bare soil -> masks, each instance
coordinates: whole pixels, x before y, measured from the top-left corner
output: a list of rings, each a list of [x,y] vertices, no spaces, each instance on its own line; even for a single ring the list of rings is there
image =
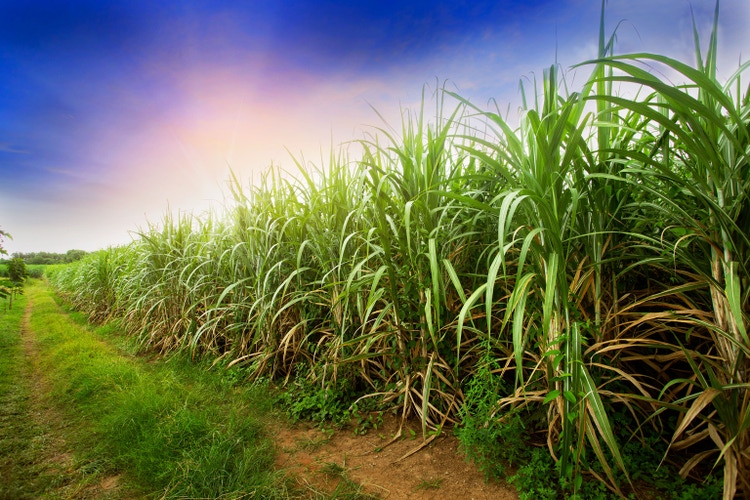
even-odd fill
[[[423,440],[420,422],[408,422],[404,425],[401,437],[393,439],[398,433],[400,418],[385,414],[382,425],[364,435],[355,435],[353,427],[329,432],[304,423],[292,427],[278,426],[273,430],[279,447],[278,465],[287,470],[312,491],[333,491],[344,477],[361,485],[363,491],[379,498],[420,500],[435,499],[496,500],[517,499],[518,495],[513,487],[504,483],[486,482],[483,474],[459,452],[457,439],[449,433],[440,434],[427,443]]]

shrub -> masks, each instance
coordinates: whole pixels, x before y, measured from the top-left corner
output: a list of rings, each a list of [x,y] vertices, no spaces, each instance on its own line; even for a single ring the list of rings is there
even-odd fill
[[[17,284],[22,283],[26,278],[28,276],[25,263],[21,258],[16,257],[10,260],[7,265],[8,275],[9,279],[13,282]]]

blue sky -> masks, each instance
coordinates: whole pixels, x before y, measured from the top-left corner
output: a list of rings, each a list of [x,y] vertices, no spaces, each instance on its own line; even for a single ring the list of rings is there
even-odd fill
[[[15,236],[4,244],[10,252],[92,250],[130,241],[130,233],[150,221],[158,223],[167,209],[200,212],[222,204],[229,166],[248,183],[272,164],[293,169],[289,153],[315,162],[334,144],[361,137],[367,127],[382,125],[372,106],[394,125],[399,122],[399,108],[417,107],[424,86],[434,89],[438,80],[483,107],[491,98],[514,111],[520,104],[518,80],[538,74],[557,59],[564,69],[595,56],[601,4],[598,0],[512,1],[332,1],[280,0],[216,2],[190,0],[179,2],[124,1],[0,1],[0,228]],[[702,35],[707,36],[714,8],[714,0],[608,0],[606,14],[608,33],[619,23],[616,52],[654,51],[691,62],[693,47],[691,7]],[[729,75],[750,52],[750,1],[724,0],[721,4],[720,37],[720,70]]]

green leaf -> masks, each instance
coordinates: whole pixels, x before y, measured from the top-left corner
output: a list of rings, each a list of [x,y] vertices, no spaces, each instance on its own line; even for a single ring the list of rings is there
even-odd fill
[[[566,390],[563,393],[563,397],[568,401],[575,404],[577,400],[575,396],[572,391]]]
[[[542,404],[547,404],[551,401],[555,399],[560,395],[560,391],[556,389],[551,391],[550,391],[544,399]]]

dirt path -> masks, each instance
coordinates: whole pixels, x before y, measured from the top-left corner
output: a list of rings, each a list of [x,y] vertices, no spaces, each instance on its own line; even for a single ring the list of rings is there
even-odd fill
[[[117,476],[102,476],[86,462],[77,459],[65,437],[69,424],[49,397],[49,387],[38,365],[38,350],[35,337],[30,327],[30,320],[34,304],[29,298],[20,328],[20,344],[22,356],[18,363],[13,392],[0,403],[0,440],[6,453],[2,465],[3,473],[0,477],[0,499],[17,500],[36,498],[87,499],[121,499]]]
[[[485,482],[483,474],[472,464],[466,462],[458,450],[458,441],[453,435],[445,434],[437,437],[421,450],[422,441],[420,423],[414,422],[404,427],[401,438],[393,441],[392,437],[398,432],[398,418],[385,415],[382,426],[362,436],[355,435],[350,428],[332,433],[305,425],[293,427],[280,426],[274,430],[280,445],[279,465],[298,476],[301,484],[308,484],[310,488],[331,491],[343,480],[350,480],[361,485],[364,491],[379,498],[419,500],[437,499],[472,500],[506,500],[519,498],[514,489],[506,484]]]
[[[43,435],[39,436],[44,445],[44,452],[39,455],[50,469],[71,470],[74,463],[74,459],[65,440],[60,432],[64,419],[45,397],[48,387],[42,375],[37,366],[37,349],[35,339],[30,327],[30,321],[33,305],[32,301],[29,301],[25,310],[23,321],[21,327],[21,343],[26,363],[24,382],[29,386],[28,410],[28,417],[36,427],[43,431]]]

